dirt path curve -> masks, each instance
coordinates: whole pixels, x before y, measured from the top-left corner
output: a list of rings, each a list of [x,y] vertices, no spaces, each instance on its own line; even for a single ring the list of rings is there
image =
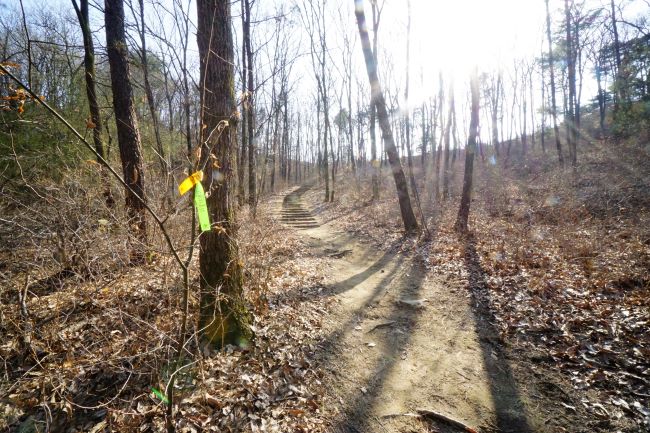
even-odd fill
[[[440,281],[423,267],[415,254],[398,252],[399,244],[386,251],[380,251],[329,224],[320,225],[316,222],[298,228],[315,255],[329,261],[332,268],[321,289],[312,291],[311,296],[328,296],[337,298],[336,307],[324,325],[329,336],[322,345],[321,365],[327,372],[326,382],[337,408],[323,408],[333,414],[332,432],[456,432],[462,430],[407,415],[419,409],[428,409],[447,415],[483,432],[502,432],[523,433],[539,431],[531,424],[539,424],[542,420],[532,421],[530,414],[525,414],[524,405],[505,356],[501,351],[495,331],[484,317],[472,295],[452,281]],[[300,198],[305,188],[293,192],[289,201],[313,218]]]

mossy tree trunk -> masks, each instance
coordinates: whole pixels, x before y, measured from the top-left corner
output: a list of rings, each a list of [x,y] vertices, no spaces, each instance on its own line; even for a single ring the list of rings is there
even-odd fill
[[[228,344],[243,346],[251,340],[250,317],[243,295],[242,265],[239,258],[236,236],[235,210],[236,206],[235,171],[236,133],[236,108],[234,99],[233,42],[231,31],[231,8],[229,0],[198,0],[197,5],[198,20],[197,35],[200,59],[201,93],[201,142],[202,150],[201,165],[204,170],[204,187],[209,196],[207,202],[211,220],[215,226],[212,230],[201,235],[200,256],[200,328],[202,332],[202,341],[218,348]]]

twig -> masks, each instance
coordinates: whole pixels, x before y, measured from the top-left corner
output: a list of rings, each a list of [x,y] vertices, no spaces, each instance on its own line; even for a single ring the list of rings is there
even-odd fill
[[[394,325],[397,322],[395,321],[387,321],[389,322],[384,322],[376,325],[368,331],[365,333],[370,333],[377,329],[382,327],[386,327]]]
[[[426,418],[430,418],[436,421],[439,421],[468,433],[479,433],[476,429],[472,428],[461,422],[439,413],[428,409],[417,409],[415,413],[407,412],[409,413],[399,413],[383,415],[382,418],[390,418],[404,416],[409,417]]]
[[[352,249],[347,249],[345,250],[344,250],[329,254],[328,257],[333,258],[341,258],[346,255],[352,253]]]
[[[476,429],[472,428],[461,422],[439,413],[428,409],[417,409],[416,411],[419,416],[426,418],[431,418],[437,421],[441,421],[449,425],[460,429],[468,433],[479,433]]]
[[[23,339],[24,349],[27,351],[31,351],[32,333],[32,326],[30,317],[28,309],[26,304],[27,300],[27,295],[29,286],[30,278],[29,272],[25,277],[23,288],[18,291],[21,314],[24,323],[23,334]]]

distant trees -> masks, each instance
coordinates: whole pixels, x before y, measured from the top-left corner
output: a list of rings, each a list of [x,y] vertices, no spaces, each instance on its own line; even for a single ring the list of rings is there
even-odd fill
[[[345,20],[353,19],[349,0],[346,8],[330,8],[330,0],[294,5],[277,1],[270,9],[253,0],[241,0],[232,4],[241,20],[232,33],[238,44],[232,61],[242,68],[232,80],[237,91],[238,141],[232,153],[238,157],[233,170],[239,205],[253,209],[261,196],[307,179],[320,180],[326,202],[334,201],[336,185],[351,171],[358,191],[369,203],[380,198],[381,168],[397,161],[408,170],[407,190],[413,194],[420,169],[427,198],[452,199],[456,193],[454,164],[465,145],[469,121],[468,101],[458,98],[462,86],[453,86],[453,75],[442,70],[428,70],[421,64],[419,83],[413,80],[412,69],[420,58],[419,47],[407,37],[405,50],[385,56],[380,50],[390,51],[391,45],[379,45],[379,30],[387,25],[387,36],[396,29],[410,31],[410,3],[400,8],[382,0],[371,1],[368,10],[368,36],[374,69],[384,86],[385,107],[395,152],[377,129],[378,109],[366,80],[360,78],[361,59],[352,56],[357,31]],[[650,119],[642,103],[650,98],[648,19],[632,17],[626,3],[610,1],[599,4],[580,0],[544,1],[536,4],[546,9],[544,32],[538,35],[542,52],[522,56],[480,72],[479,85],[484,108],[475,150],[483,161],[506,166],[524,164],[536,157],[534,145],[555,142],[557,161],[577,166],[580,144],[594,135],[590,114],[596,116],[598,137],[622,136],[647,129]],[[171,180],[196,159],[194,151],[205,126],[200,123],[200,74],[189,43],[195,22],[185,1],[173,0],[168,8],[143,0],[126,3],[132,12],[124,18],[124,48],[130,68],[132,123],[140,125],[138,134],[129,126],[132,142],[139,135],[139,157],[143,171],[153,163],[161,168],[148,177],[148,201],[173,209]],[[124,138],[124,121],[114,122],[113,98],[120,98],[122,79],[114,90],[109,83],[110,64],[100,41],[92,39],[94,16],[102,14],[86,0],[72,0],[66,18],[45,9],[34,12],[25,1],[27,17],[17,1],[14,17],[0,19],[0,60],[20,63],[17,73],[53,105],[87,128],[96,148],[109,158],[111,145]],[[166,202],[155,200],[163,174],[168,172]],[[583,94],[591,73],[599,92],[593,100]],[[383,23],[384,10],[399,11],[401,20]],[[138,168],[129,172],[130,181],[143,179]],[[312,73],[302,77],[299,73],[310,60]],[[413,30],[418,29],[417,9],[413,3]],[[19,138],[15,149],[31,146]],[[70,25],[73,9],[79,24]],[[70,145],[61,150],[73,159]],[[421,167],[412,163],[419,156]]]

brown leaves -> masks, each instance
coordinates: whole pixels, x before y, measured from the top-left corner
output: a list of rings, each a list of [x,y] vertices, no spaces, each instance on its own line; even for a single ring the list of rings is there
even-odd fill
[[[71,278],[51,292],[31,296],[28,305],[42,352],[38,357],[40,363],[23,367],[13,363],[18,349],[19,329],[10,329],[0,347],[0,355],[9,362],[11,381],[0,382],[0,392],[11,388],[8,402],[0,402],[0,410],[9,415],[0,421],[0,430],[15,430],[26,417],[40,424],[50,409],[54,420],[52,431],[101,429],[103,421],[116,431],[163,430],[166,405],[151,389],[164,392],[169,375],[178,368],[170,358],[179,330],[181,313],[177,283],[180,276],[169,263],[169,257],[161,254],[154,265],[114,272],[109,279],[84,282]],[[323,392],[320,377],[311,360],[320,331],[320,318],[323,312],[321,300],[296,300],[295,293],[285,300],[283,294],[312,283],[313,270],[319,267],[315,261],[303,260],[304,246],[268,219],[261,204],[256,220],[243,220],[239,241],[247,272],[247,298],[266,306],[253,323],[257,336],[255,346],[245,351],[229,349],[186,367],[178,378],[175,393],[178,405],[177,431],[293,431],[316,432],[324,430],[321,411]],[[14,302],[3,302],[2,314],[12,323],[19,321]],[[197,311],[198,298],[194,290],[190,297],[190,311]],[[267,274],[270,263],[282,272]],[[191,342],[187,346],[194,357],[197,350]],[[283,247],[288,247],[293,254],[287,258]],[[199,275],[194,267],[191,274]]]

